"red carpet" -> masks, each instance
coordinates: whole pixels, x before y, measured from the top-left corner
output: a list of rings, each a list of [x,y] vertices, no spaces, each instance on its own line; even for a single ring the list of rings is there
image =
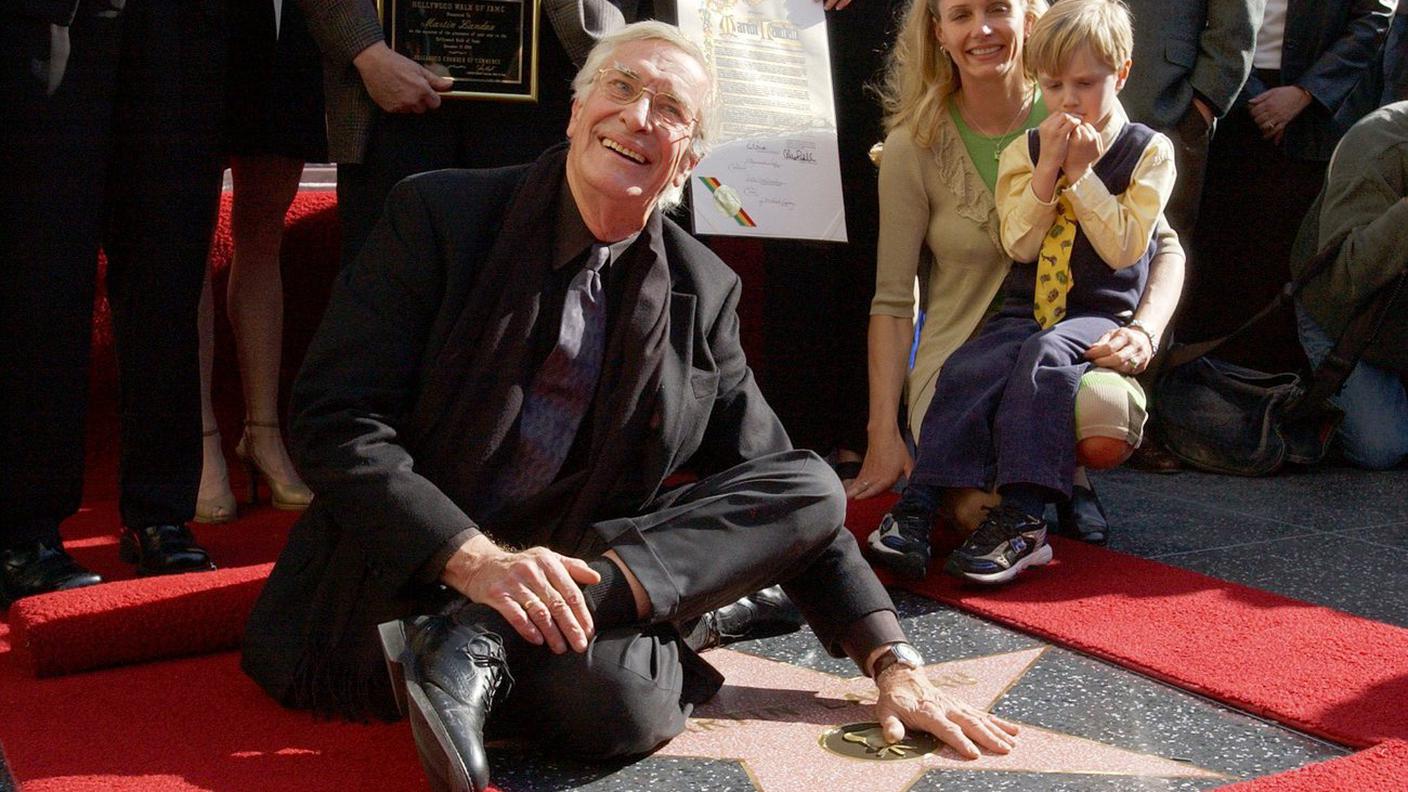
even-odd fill
[[[12,606],[6,619],[10,624],[13,662],[39,677],[66,674],[108,666],[228,650],[237,646],[244,622],[297,513],[264,508],[243,512],[240,521],[220,526],[194,525],[196,535],[221,567],[213,573],[134,579],[132,566],[117,559],[117,537],[111,533],[119,521],[114,500],[89,505],[63,526],[67,547],[79,562],[103,575],[108,585],[20,600]]]
[[[1082,543],[1054,538],[1055,561],[1025,574],[1021,584],[996,589],[966,585],[938,573],[906,589],[1116,663],[1329,740],[1361,748],[1387,740],[1408,740],[1408,630]],[[847,524],[860,538],[879,520],[893,499],[853,503]]]
[[[404,724],[368,726],[326,722],[278,707],[239,672],[234,652],[40,680],[29,671],[35,663],[52,672],[233,646],[264,567],[248,564],[212,574],[134,581],[20,602],[10,613],[12,635],[0,626],[0,711],[24,715],[0,717],[0,740],[25,791],[107,789],[420,789],[422,783]],[[1408,698],[1408,631],[1101,549],[1062,541],[1054,563],[1025,577],[1021,585],[996,591],[968,589],[935,577],[913,590],[1324,737],[1367,750],[1343,759],[1239,785],[1245,792],[1300,792],[1304,790],[1401,790],[1408,751],[1408,722],[1401,713]],[[287,529],[288,515],[265,510],[230,526],[204,527],[201,535],[220,559],[228,551],[240,562],[253,561],[249,549],[268,554]],[[80,555],[96,563],[115,554],[111,539],[79,539]],[[853,503],[853,530],[873,524],[885,503]],[[78,527],[107,522],[94,509]],[[26,652],[7,645],[23,636],[32,644]]]
[[[102,791],[163,792],[197,789],[250,790],[412,790],[424,788],[421,771],[403,724],[360,725],[316,720],[309,715],[281,709],[239,671],[236,654],[227,653],[37,681],[25,676],[14,662],[0,661],[0,739],[24,792],[73,792]]]
[[[1275,775],[1223,787],[1223,792],[1333,792],[1339,790],[1359,792],[1365,790],[1408,790],[1408,743],[1396,739],[1349,756]]]
[[[1053,641],[1117,663],[1336,742],[1362,748],[1389,739],[1408,739],[1408,630],[1079,543],[1055,539],[1056,560],[1019,585],[995,592],[969,590],[950,578],[928,580],[912,590]]]
[[[279,707],[240,672],[235,652],[174,660],[179,655],[233,648],[258,586],[295,515],[265,509],[225,526],[197,526],[197,534],[223,568],[218,573],[126,582],[20,602],[0,625],[0,744],[24,790],[137,790],[163,792],[192,789],[413,790],[425,788],[405,724],[363,725],[328,722]],[[926,581],[913,590],[1324,737],[1366,750],[1349,757],[1231,787],[1242,792],[1405,791],[1404,766],[1408,759],[1408,631],[1097,548],[1060,542],[1055,563],[1027,575],[1019,585],[997,591],[965,589],[943,578]],[[88,508],[63,526],[73,553],[112,581],[131,577],[130,568],[116,560],[112,424],[102,405],[111,401],[111,378],[100,347],[96,360]],[[291,227],[283,261],[292,310],[286,324],[286,360],[297,360],[315,326],[330,278],[328,250],[336,250],[336,229],[328,213],[331,195],[304,195],[294,209],[306,219]],[[217,348],[217,393],[239,392],[224,325]],[[852,504],[850,527],[862,536],[890,504],[876,500]],[[238,399],[223,398],[217,408],[228,446],[238,440]],[[77,670],[162,658],[159,662],[81,673]],[[34,671],[65,676],[37,679]]]

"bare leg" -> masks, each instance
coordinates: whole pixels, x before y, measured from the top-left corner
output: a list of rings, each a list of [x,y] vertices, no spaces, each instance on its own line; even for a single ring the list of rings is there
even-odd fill
[[[202,470],[195,512],[195,522],[220,523],[232,520],[236,513],[236,503],[230,488],[226,463],[223,455],[219,430],[212,406],[211,391],[214,338],[214,313],[210,273],[207,269],[201,296],[198,315],[202,425],[204,433]]]
[[[998,505],[1002,499],[996,492],[973,488],[948,488],[944,492],[940,507],[940,512],[944,518],[964,535],[972,533],[987,515],[987,510]]]
[[[283,304],[280,257],[284,217],[297,190],[302,163],[294,159],[271,155],[232,157],[234,200],[232,211],[233,254],[228,291],[228,313],[235,336],[245,401],[246,431],[239,449],[264,475],[275,492],[276,505],[298,505],[306,489],[288,456],[279,428],[278,393],[281,358]]]

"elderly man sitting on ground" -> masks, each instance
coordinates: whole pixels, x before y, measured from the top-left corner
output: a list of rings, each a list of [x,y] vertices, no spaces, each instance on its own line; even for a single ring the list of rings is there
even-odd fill
[[[699,50],[671,26],[643,21],[601,40],[577,76],[567,144],[517,169],[428,173],[401,182],[358,262],[342,275],[294,392],[293,450],[317,500],[295,528],[252,617],[244,650],[244,669],[285,704],[358,714],[407,712],[425,771],[438,789],[482,790],[489,781],[484,739],[503,737],[540,743],[548,750],[599,759],[645,753],[682,732],[692,708],[717,692],[723,678],[697,652],[711,640],[700,619],[758,589],[780,582],[833,656],[849,655],[880,689],[875,713],[890,741],[912,728],[931,732],[967,756],[1011,750],[1016,727],[953,699],[929,683],[899,624],[891,601],[842,525],[846,500],[835,474],[812,452],[794,450],[746,365],[738,336],[739,277],[664,216],[708,144],[715,118],[714,79]],[[701,478],[675,487],[663,483],[685,464]]]

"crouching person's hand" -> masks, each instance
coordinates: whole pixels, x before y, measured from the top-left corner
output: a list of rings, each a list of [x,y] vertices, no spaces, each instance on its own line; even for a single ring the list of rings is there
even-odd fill
[[[894,743],[903,739],[907,728],[930,733],[969,759],[979,758],[981,749],[998,754],[1006,754],[1014,747],[1018,727],[1014,724],[955,699],[932,684],[921,671],[896,664],[882,671],[876,681],[879,692],[875,713],[887,742]]]

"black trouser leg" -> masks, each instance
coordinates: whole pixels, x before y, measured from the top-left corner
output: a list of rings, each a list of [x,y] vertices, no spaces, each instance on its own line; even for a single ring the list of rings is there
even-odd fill
[[[782,582],[827,647],[839,652],[835,637],[840,628],[875,610],[894,609],[891,601],[861,557],[852,535],[841,526],[845,502],[837,477],[819,457],[808,451],[786,451],[748,461],[699,482],[664,493],[641,516],[604,521],[594,528],[640,580],[653,602],[647,625],[607,629],[597,634],[586,652],[556,654],[522,640],[493,609],[475,604],[459,616],[503,636],[514,689],[489,717],[489,737],[514,736],[540,743],[549,750],[599,759],[642,753],[681,732],[693,705],[709,699],[723,679],[687,646],[674,626],[766,586]]]
[[[618,628],[599,632],[583,655],[570,652],[559,655],[535,648],[510,655],[510,669],[516,680],[508,698],[494,711],[489,720],[489,738],[512,737],[532,741],[557,752],[598,760],[644,753],[681,732],[695,703],[713,694],[716,685],[699,694],[689,666],[702,663],[670,625],[659,625],[643,632],[638,628]]]
[[[111,120],[124,18],[97,18],[85,2],[69,31],[71,54],[64,77],[51,96],[32,71],[32,62],[49,58],[50,32],[47,23],[7,16],[0,20],[0,544],[58,539],[57,525],[78,510],[82,496],[84,441],[97,252],[103,216],[103,190],[111,141]]]
[[[219,20],[210,18],[204,6],[170,0],[151,0],[129,3],[115,117],[115,143],[108,185],[109,215],[103,243],[109,259],[107,282],[112,309],[119,370],[122,445],[120,471],[122,519],[131,526],[185,522],[192,517],[201,464],[197,310],[219,198],[221,169],[220,128],[223,113],[224,39]]]
[[[374,122],[362,164],[339,164],[337,178],[338,217],[342,232],[341,269],[350,266],[362,248],[381,215],[384,203],[392,187],[403,178],[420,172],[453,166],[457,145],[454,119],[447,114],[455,111],[442,105],[441,109],[423,115],[379,113]]]
[[[596,637],[587,653],[555,655],[510,637],[509,666],[516,679],[513,693],[491,719],[491,726],[572,753],[600,759],[643,752],[681,732],[693,704],[707,700],[722,681],[684,642],[673,626],[780,581],[828,647],[833,647],[837,629],[874,610],[894,607],[861,557],[852,535],[841,526],[845,505],[839,482],[826,464],[810,451],[787,451],[749,461],[690,485],[663,494],[642,516],[599,523],[595,529],[640,580],[653,602],[649,626],[607,629]],[[497,616],[490,619],[507,630]]]
[[[863,561],[850,534],[842,528],[845,498],[833,471],[812,452],[799,450],[778,453],[751,460],[692,484],[663,494],[639,516],[597,523],[594,530],[638,578],[653,603],[648,622],[685,622],[767,586],[781,582],[827,643],[827,624],[843,625],[872,611],[890,607],[890,601]],[[824,619],[812,607],[823,602],[829,610]],[[855,602],[846,601],[847,591],[856,591]]]

